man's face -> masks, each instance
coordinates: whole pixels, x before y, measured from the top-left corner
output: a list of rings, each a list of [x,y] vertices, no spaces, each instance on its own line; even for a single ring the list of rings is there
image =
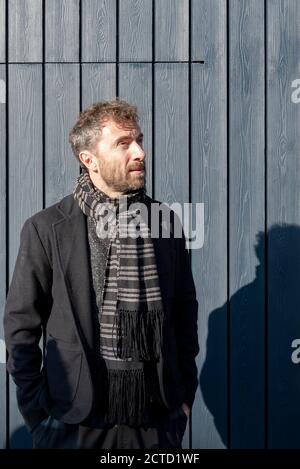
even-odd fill
[[[102,129],[102,133],[95,147],[94,154],[96,158],[95,161],[102,188],[109,188],[111,191],[124,193],[132,190],[136,190],[145,186],[145,178],[146,174],[144,162],[145,158],[145,153],[143,149],[143,136],[139,126],[131,127],[120,127],[115,122],[110,120],[105,125]]]

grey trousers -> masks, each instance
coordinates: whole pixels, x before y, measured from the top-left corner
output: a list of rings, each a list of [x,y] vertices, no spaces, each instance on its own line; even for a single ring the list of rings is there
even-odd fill
[[[57,420],[51,416],[41,422],[32,432],[33,444],[33,448],[37,449],[44,448],[57,448],[80,449],[96,448],[99,449],[146,449],[181,448],[183,435],[184,435],[188,419],[181,406],[158,420],[156,425],[152,427],[134,427],[123,425],[108,426],[105,428],[93,428],[77,424],[67,424]]]

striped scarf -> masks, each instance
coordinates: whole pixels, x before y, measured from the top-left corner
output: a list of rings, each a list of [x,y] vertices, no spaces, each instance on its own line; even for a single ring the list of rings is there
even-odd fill
[[[155,363],[159,358],[161,349],[163,316],[163,307],[154,250],[148,225],[139,217],[139,231],[132,222],[139,213],[138,205],[143,202],[146,190],[142,189],[124,195],[116,199],[112,199],[93,185],[88,172],[84,170],[77,180],[78,182],[74,190],[74,196],[83,212],[87,217],[87,222],[91,252],[91,262],[93,282],[96,298],[100,328],[100,355],[105,361],[108,379],[108,406],[105,421],[110,424],[142,425],[148,401],[160,402],[158,389]],[[127,237],[123,236],[127,229]]]

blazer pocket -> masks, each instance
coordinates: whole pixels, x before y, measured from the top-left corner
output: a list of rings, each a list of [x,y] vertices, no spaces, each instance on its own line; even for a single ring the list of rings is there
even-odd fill
[[[82,351],[79,345],[61,341],[50,336],[49,340],[46,347],[46,367],[47,379],[51,398],[62,403],[71,403],[74,399],[77,391],[82,363]]]

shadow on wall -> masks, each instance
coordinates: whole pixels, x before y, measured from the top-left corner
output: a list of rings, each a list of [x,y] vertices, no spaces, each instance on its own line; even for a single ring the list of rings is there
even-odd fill
[[[230,302],[213,311],[209,316],[206,360],[200,374],[200,384],[205,403],[214,418],[215,425],[225,446],[233,448],[300,448],[300,440],[298,434],[298,424],[300,420],[300,239],[300,226],[284,224],[272,226],[268,232],[266,250],[264,233],[258,233],[255,252],[259,262],[253,282],[241,288],[230,298]],[[224,334],[226,323],[229,329]],[[299,339],[299,346],[295,339]]]

